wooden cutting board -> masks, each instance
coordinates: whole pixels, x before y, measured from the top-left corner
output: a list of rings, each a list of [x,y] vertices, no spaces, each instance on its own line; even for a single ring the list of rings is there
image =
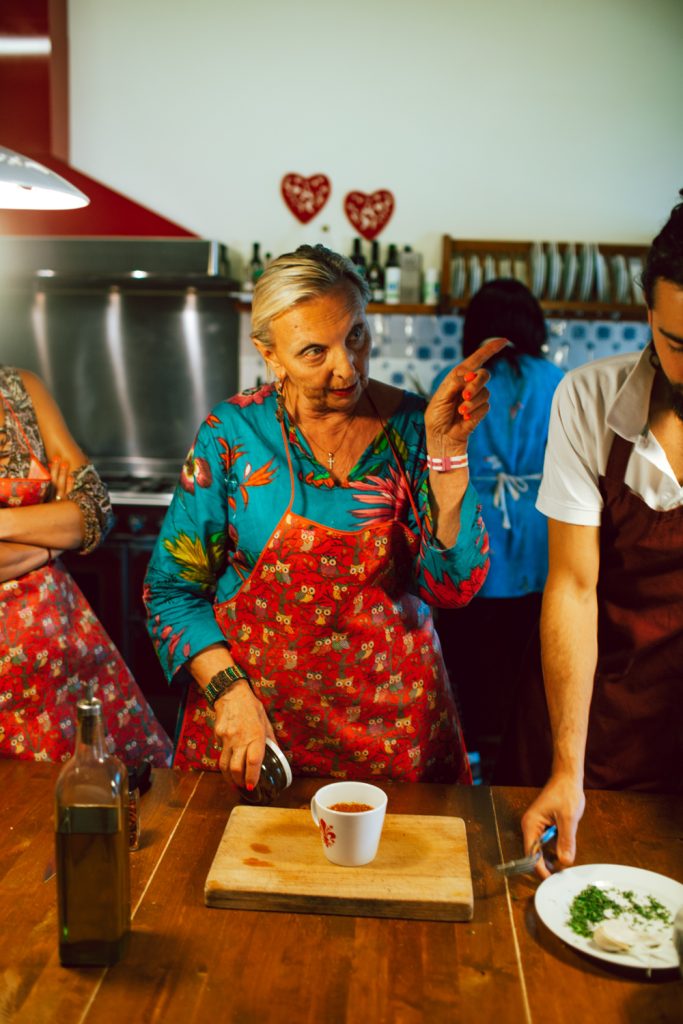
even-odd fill
[[[352,868],[333,865],[325,858],[319,833],[308,810],[239,806],[233,809],[205,883],[205,903],[212,907],[271,910],[363,916],[462,921],[471,919],[473,912],[473,894],[464,820],[454,817],[387,814],[377,857],[368,865]]]

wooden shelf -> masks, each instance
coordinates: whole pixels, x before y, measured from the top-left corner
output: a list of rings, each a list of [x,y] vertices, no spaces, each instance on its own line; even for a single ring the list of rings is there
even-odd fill
[[[366,312],[378,314],[428,315],[437,315],[440,310],[440,306],[435,304],[396,304],[374,303],[370,302],[366,308]]]
[[[470,299],[470,293],[466,290],[462,297],[456,299],[451,295],[452,272],[452,261],[455,256],[467,257],[475,255],[481,258],[488,256],[508,259],[513,263],[520,261],[526,262],[527,281],[532,281],[531,258],[534,244],[531,240],[513,241],[470,239],[457,239],[445,234],[442,243],[441,299],[440,308],[442,312],[460,312],[466,309]],[[540,304],[546,315],[569,319],[594,318],[636,320],[647,320],[647,307],[641,303],[620,303],[592,299],[587,301],[555,299],[541,299]],[[647,246],[628,243],[594,243],[602,255],[608,259],[619,254],[626,259],[638,256],[644,263],[647,252]],[[558,242],[554,243],[562,257],[569,245],[574,245],[578,250],[582,243]]]
[[[368,314],[377,314],[420,315],[437,315],[441,310],[441,306],[434,304],[394,304],[376,303],[370,302],[365,309]],[[251,302],[241,298],[236,301],[236,306],[239,312],[251,313]]]
[[[571,319],[604,319],[647,320],[647,307],[642,304],[619,304],[594,301],[587,302],[552,300],[540,300],[540,306],[549,317]],[[458,300],[449,300],[447,304],[442,305],[441,313],[461,313],[465,311],[469,303],[468,297]]]

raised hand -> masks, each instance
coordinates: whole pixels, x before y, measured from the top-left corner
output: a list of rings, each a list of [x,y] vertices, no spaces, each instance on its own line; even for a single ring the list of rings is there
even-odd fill
[[[489,411],[489,394],[486,384],[491,375],[482,366],[509,343],[505,338],[491,338],[484,342],[477,350],[455,367],[444,379],[430,401],[425,413],[425,422],[428,450],[433,454],[452,454],[465,450],[469,436]],[[442,453],[434,448],[440,444],[444,448]]]

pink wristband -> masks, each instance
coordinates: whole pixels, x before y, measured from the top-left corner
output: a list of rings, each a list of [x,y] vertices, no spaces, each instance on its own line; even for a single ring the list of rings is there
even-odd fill
[[[429,469],[438,472],[447,472],[458,469],[463,469],[468,467],[468,457],[465,453],[464,455],[433,457],[427,454],[427,465]]]

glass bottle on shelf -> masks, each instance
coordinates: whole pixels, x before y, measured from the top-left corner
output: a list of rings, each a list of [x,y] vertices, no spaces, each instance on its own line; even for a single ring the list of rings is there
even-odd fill
[[[101,700],[93,697],[93,685],[89,683],[86,695],[77,703],[78,723],[75,753],[60,771],[56,787],[56,872],[60,963],[65,966],[109,965],[118,961],[127,947],[130,929],[130,911],[128,785],[126,768],[121,761],[106,752]]]
[[[384,271],[380,263],[379,254],[379,242],[373,239],[372,243],[371,260],[367,272],[367,280],[371,291],[370,302],[383,303],[385,299],[384,278]]]
[[[245,291],[251,291],[264,270],[264,265],[260,255],[260,243],[254,241],[253,246],[252,256],[247,268],[246,279],[243,286]]]
[[[362,276],[366,276],[366,260],[362,250],[362,243],[360,237],[355,237],[353,240],[353,250],[350,259],[355,265],[358,271]]]
[[[398,250],[396,244],[390,244],[388,248],[387,260],[385,266],[385,304],[399,304],[400,300],[401,272]]]

